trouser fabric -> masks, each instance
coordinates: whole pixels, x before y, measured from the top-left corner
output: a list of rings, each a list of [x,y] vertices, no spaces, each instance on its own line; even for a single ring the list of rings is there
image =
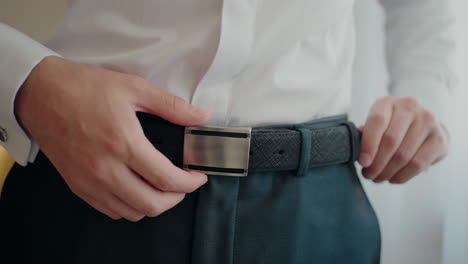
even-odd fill
[[[300,173],[296,171],[276,171],[251,173],[245,177],[231,177],[211,175],[207,183],[198,190],[190,194],[174,208],[155,218],[146,218],[136,223],[123,220],[114,221],[92,208],[72,193],[46,156],[40,153],[35,163],[25,167],[15,165],[7,179],[0,202],[0,263],[126,263],[191,264],[283,263],[299,264],[320,263],[379,263],[381,242],[379,226],[375,213],[360,183],[354,164],[348,163],[307,169]],[[320,126],[332,125],[341,121],[342,117],[320,121]],[[312,127],[319,122],[302,123],[302,127]]]

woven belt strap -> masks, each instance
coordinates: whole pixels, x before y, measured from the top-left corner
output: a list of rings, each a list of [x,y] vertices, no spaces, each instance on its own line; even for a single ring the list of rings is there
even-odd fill
[[[302,139],[302,135],[300,131],[291,129],[279,128],[253,128],[251,136],[250,156],[249,163],[249,171],[290,170],[298,169],[301,157]],[[309,167],[314,167],[353,162],[357,160],[359,156],[359,147],[361,134],[352,122],[345,122],[337,126],[310,129],[311,142]],[[158,117],[144,113],[138,113],[138,117],[142,125],[145,135],[154,146],[177,166],[182,168],[183,162],[184,127],[170,123]]]

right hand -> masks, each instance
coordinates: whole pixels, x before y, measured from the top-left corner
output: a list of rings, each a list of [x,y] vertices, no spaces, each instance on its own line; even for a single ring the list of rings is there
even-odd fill
[[[20,122],[38,144],[41,149],[57,169],[73,192],[97,210],[114,219],[124,218],[130,221],[138,221],[145,216],[154,217],[171,208],[183,200],[185,194],[194,191],[207,181],[207,175],[193,171],[186,171],[176,167],[148,141],[136,116],[137,111],[154,114],[174,123],[187,126],[201,124],[209,119],[209,112],[195,107],[182,99],[152,85],[139,77],[72,62],[58,57],[49,56],[36,66],[18,92],[15,103],[15,112]]]

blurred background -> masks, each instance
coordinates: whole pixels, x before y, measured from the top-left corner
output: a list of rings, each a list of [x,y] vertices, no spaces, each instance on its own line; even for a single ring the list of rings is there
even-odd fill
[[[387,264],[407,263],[412,264],[456,264],[468,263],[468,171],[463,165],[468,164],[468,95],[468,15],[468,0],[451,0],[456,24],[456,36],[459,42],[456,59],[459,82],[451,104],[453,113],[451,120],[452,149],[449,157],[409,183],[402,186],[386,184],[377,184],[362,180],[370,199],[376,210],[380,220],[383,238],[382,263]],[[356,21],[358,32],[358,41],[355,71],[353,106],[350,118],[358,124],[364,123],[368,109],[377,98],[386,94],[387,72],[385,66],[383,39],[383,14],[376,0],[358,0],[356,4]],[[64,0],[0,0],[0,20],[15,27],[43,43],[53,32],[55,27],[62,17],[66,8]],[[10,167],[12,162],[4,150],[0,149],[0,175]]]

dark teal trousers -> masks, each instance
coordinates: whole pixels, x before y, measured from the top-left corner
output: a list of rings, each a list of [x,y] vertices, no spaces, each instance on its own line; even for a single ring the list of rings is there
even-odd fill
[[[185,198],[179,205],[156,218],[146,218],[134,224],[125,220],[114,221],[96,211],[70,192],[63,180],[42,152],[35,163],[27,167],[15,166],[6,181],[0,203],[0,263],[103,263],[212,264],[289,263],[293,264],[330,263],[362,264],[379,263],[380,255],[380,231],[376,216],[362,188],[353,164],[342,164],[308,169],[302,174],[292,171],[251,173],[246,178],[211,176],[205,185]],[[306,126],[326,126],[341,121],[342,117],[302,124]]]

